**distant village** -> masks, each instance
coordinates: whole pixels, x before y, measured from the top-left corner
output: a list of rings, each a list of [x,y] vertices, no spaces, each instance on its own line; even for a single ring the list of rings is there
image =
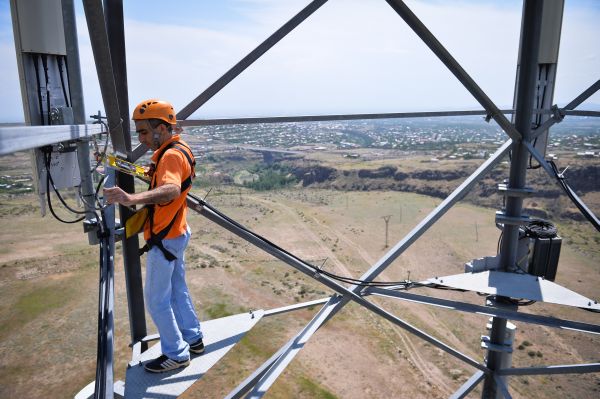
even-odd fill
[[[486,123],[479,119],[469,118],[458,119],[453,118],[428,119],[324,122],[230,125],[191,127],[185,130],[198,137],[202,152],[223,145],[238,146],[242,148],[285,150],[324,150],[328,149],[347,150],[346,157],[359,156],[352,151],[361,148],[396,150],[416,152],[441,151],[439,156],[450,159],[461,158],[486,158],[509,138],[495,123]],[[552,129],[547,148],[547,155],[552,157],[556,151],[570,152],[579,157],[600,157],[600,120],[588,118],[581,118],[571,123],[556,124]]]

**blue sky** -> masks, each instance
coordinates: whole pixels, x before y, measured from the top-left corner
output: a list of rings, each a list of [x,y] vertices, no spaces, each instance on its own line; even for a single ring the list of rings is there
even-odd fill
[[[480,108],[474,99],[383,0],[329,0],[327,3],[206,104],[192,117],[196,118],[408,111]],[[171,101],[178,110],[184,106],[307,4],[309,0],[210,0],[190,1],[128,0],[124,5],[129,88],[131,107],[145,98],[156,97]],[[512,105],[522,5],[521,1],[471,1],[413,0],[406,2],[499,107]],[[600,77],[600,0],[566,0],[555,96],[556,103],[563,106]],[[21,101],[8,0],[0,0],[0,83],[3,94],[0,98],[0,122],[23,121]],[[87,115],[103,108],[82,6],[77,4],[79,44]],[[589,101],[600,105],[600,94],[596,94]]]

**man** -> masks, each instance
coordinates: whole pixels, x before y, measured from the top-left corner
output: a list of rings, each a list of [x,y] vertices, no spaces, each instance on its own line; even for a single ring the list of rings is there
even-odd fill
[[[152,99],[140,103],[134,110],[133,117],[140,142],[154,151],[152,158],[154,169],[148,191],[130,194],[117,187],[104,189],[104,195],[108,204],[119,203],[127,206],[141,204],[145,204],[149,209],[149,215],[144,227],[145,249],[149,248],[146,265],[145,299],[146,307],[158,329],[162,352],[161,356],[145,364],[145,369],[150,372],[162,372],[188,366],[190,362],[190,353],[200,354],[204,352],[203,337],[200,326],[185,280],[184,252],[188,244],[191,234],[186,219],[187,210],[186,196],[190,189],[192,179],[195,175],[195,160],[189,147],[173,132],[176,122],[176,115],[171,103]]]

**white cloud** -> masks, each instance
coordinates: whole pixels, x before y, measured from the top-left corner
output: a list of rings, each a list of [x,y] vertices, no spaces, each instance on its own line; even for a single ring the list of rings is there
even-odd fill
[[[379,112],[468,108],[480,108],[475,100],[389,6],[383,0],[330,0],[206,104],[195,117],[330,113]],[[179,109],[188,103],[306,5],[308,0],[236,0],[228,3],[240,17],[234,26],[231,18],[219,25],[218,20],[211,24],[211,29],[201,26],[165,24],[135,20],[136,15],[126,15],[126,41],[130,106],[147,97],[160,97],[170,100]],[[521,5],[489,2],[434,2],[413,0],[406,3],[499,107],[512,104],[521,15]],[[599,29],[600,9],[583,10],[566,4],[555,99],[560,105],[569,101],[598,78],[600,67]],[[81,15],[78,27],[87,114],[95,113],[102,103],[85,22]],[[2,98],[3,115],[18,115],[22,113],[20,102],[14,101],[19,95],[15,56],[11,43],[0,42],[0,53],[6,61],[0,67],[0,83],[5,91],[14,95]],[[184,16],[185,8],[174,3],[173,7]],[[600,103],[597,93],[591,100]]]

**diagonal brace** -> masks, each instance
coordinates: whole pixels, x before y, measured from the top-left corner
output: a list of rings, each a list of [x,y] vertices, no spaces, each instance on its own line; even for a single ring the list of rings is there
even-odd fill
[[[559,113],[565,113],[573,110],[600,89],[600,79],[594,83],[578,96],[563,108],[559,109]],[[554,116],[535,129],[532,133],[532,139],[534,139],[541,134],[548,130],[553,125],[562,121],[562,118],[558,118]]]
[[[421,39],[455,76],[483,107],[487,110],[489,114],[508,135],[515,141],[520,141],[522,136],[487,95],[440,42],[407,6],[400,0],[385,0],[400,16],[406,23]]]
[[[567,188],[563,187],[559,182],[556,182],[566,193],[569,197],[573,196],[577,201],[576,205],[580,211],[588,213],[591,217],[593,221],[594,227],[598,228],[600,225],[600,221],[598,218],[579,198],[573,190],[567,192]],[[549,175],[552,178],[556,179],[554,172],[548,163],[534,146],[529,142],[523,142],[528,150]]]
[[[361,277],[362,280],[371,281],[385,269],[389,264],[432,226],[436,220],[437,220],[450,209],[452,205],[463,197],[474,184],[498,163],[499,163],[510,149],[512,145],[512,140],[509,140],[502,146],[487,160],[441,204],[417,226],[383,258]],[[337,304],[327,303],[324,307],[334,306],[334,308],[326,319],[321,323],[323,324],[332,317],[348,303],[350,299],[344,297],[341,302]],[[286,356],[290,362],[297,352],[291,352],[288,350],[281,356]],[[360,292],[363,287],[355,286],[351,289],[356,293]],[[291,340],[287,345],[291,345]]]
[[[205,103],[209,100],[259,58],[325,3],[328,0],[314,0],[285,24],[276,31],[251,52],[247,55],[197,97],[180,111],[176,116],[177,120],[182,120],[186,119]]]
[[[320,275],[315,275],[315,268],[300,259],[278,247],[221,214],[201,199],[194,199],[188,196],[187,202],[189,207],[229,231],[237,235],[241,238],[279,259],[308,276],[320,282],[329,288],[349,299],[403,328],[470,365],[483,371],[488,372],[487,368],[475,360],[465,355],[390,313],[378,306],[366,300],[355,292],[348,289],[326,276]],[[331,298],[328,303],[338,299]]]

